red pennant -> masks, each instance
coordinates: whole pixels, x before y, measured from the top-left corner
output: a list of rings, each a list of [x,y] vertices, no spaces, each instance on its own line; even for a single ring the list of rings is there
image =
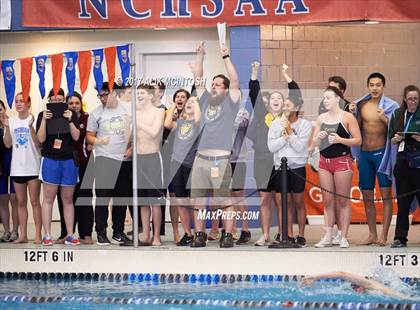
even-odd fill
[[[107,69],[109,88],[111,92],[112,90],[115,79],[115,72],[116,52],[116,47],[109,47],[104,49],[105,56]]]
[[[24,102],[28,103],[29,95],[30,91],[31,79],[33,62],[33,58],[31,57],[27,57],[29,58],[24,58],[20,59],[21,69],[21,80],[22,94]]]
[[[92,62],[92,56],[90,51],[82,51],[78,53],[78,61],[77,61],[79,73],[80,83],[80,88],[83,95],[87,89],[88,84],[91,70]]]
[[[53,77],[53,86],[54,96],[57,96],[59,90],[61,86],[62,73],[63,67],[63,55],[64,54],[60,53],[59,54],[55,54],[50,56],[51,58],[52,69]]]

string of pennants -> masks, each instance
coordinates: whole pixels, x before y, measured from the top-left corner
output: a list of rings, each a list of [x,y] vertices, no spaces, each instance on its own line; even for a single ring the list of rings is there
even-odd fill
[[[16,60],[20,62],[21,70],[21,87],[24,100],[27,102],[29,96],[31,84],[33,64],[35,64],[39,82],[38,86],[41,98],[45,98],[45,83],[46,63],[48,56],[51,61],[51,67],[54,93],[56,96],[60,87],[61,87],[64,58],[66,61],[65,74],[67,82],[68,95],[72,96],[74,92],[76,76],[76,66],[79,72],[80,88],[83,95],[87,89],[89,78],[92,70],[94,78],[96,90],[99,92],[103,84],[103,77],[102,64],[105,59],[110,90],[112,90],[113,84],[115,80],[115,66],[117,56],[121,70],[121,75],[123,82],[128,80],[130,72],[129,45],[116,46],[76,52],[74,51],[67,52],[49,55],[45,55],[1,61],[1,71],[3,74],[4,85],[8,106],[12,107],[16,86],[16,79],[14,65]]]

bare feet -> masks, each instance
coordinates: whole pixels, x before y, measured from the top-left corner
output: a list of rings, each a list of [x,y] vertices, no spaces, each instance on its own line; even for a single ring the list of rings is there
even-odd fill
[[[54,244],[64,244],[65,238],[61,239],[58,239],[54,241]]]
[[[369,238],[364,241],[358,244],[361,245],[372,245],[377,243],[377,237],[367,237]]]
[[[19,238],[11,243],[16,244],[21,244],[28,243],[28,241],[27,237],[19,237]]]
[[[174,239],[174,243],[177,244],[179,242],[180,238],[179,232],[175,232],[173,233]]]
[[[382,237],[381,237],[377,240],[376,244],[379,246],[386,246],[387,242],[387,240]]]
[[[33,243],[37,245],[38,245],[42,243],[42,239],[38,238],[36,238]]]
[[[80,240],[81,244],[86,245],[91,245],[93,244],[92,237],[90,236],[85,236],[82,240],[82,237]]]
[[[162,246],[162,243],[159,237],[158,239],[154,239],[152,243],[152,246]]]
[[[139,240],[139,246],[151,246],[152,244],[151,239],[149,238],[147,238],[143,240]]]

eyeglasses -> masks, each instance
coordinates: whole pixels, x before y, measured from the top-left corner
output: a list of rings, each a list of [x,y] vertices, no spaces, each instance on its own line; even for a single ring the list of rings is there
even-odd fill
[[[99,99],[102,98],[107,97],[109,94],[109,92],[105,92],[107,93],[98,94],[97,96]]]
[[[405,99],[407,100],[405,101],[408,101],[415,102],[419,100],[419,98],[417,97],[410,97]]]

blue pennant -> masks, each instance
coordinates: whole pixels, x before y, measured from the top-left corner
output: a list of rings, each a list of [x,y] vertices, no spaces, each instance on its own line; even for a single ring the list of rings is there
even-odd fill
[[[120,66],[121,70],[123,85],[128,85],[129,83],[130,68],[129,51],[129,44],[122,46],[117,46],[117,53]]]
[[[64,54],[67,60],[66,68],[65,72],[67,81],[68,92],[69,96],[73,96],[74,92],[75,85],[76,69],[76,65],[78,57],[78,53],[76,52],[66,52]]]
[[[39,56],[35,57],[36,69],[39,79],[39,89],[41,96],[42,100],[45,96],[45,72],[47,56],[45,55],[41,55],[43,56]]]
[[[99,94],[103,84],[102,64],[104,56],[104,52],[103,49],[97,49],[93,50],[94,59],[93,72],[96,86],[95,86]]]
[[[15,72],[13,68],[14,60],[6,60],[2,61],[1,67],[4,79],[4,85],[6,93],[7,101],[8,104],[10,108],[12,107],[15,91],[15,87],[16,81]]]

